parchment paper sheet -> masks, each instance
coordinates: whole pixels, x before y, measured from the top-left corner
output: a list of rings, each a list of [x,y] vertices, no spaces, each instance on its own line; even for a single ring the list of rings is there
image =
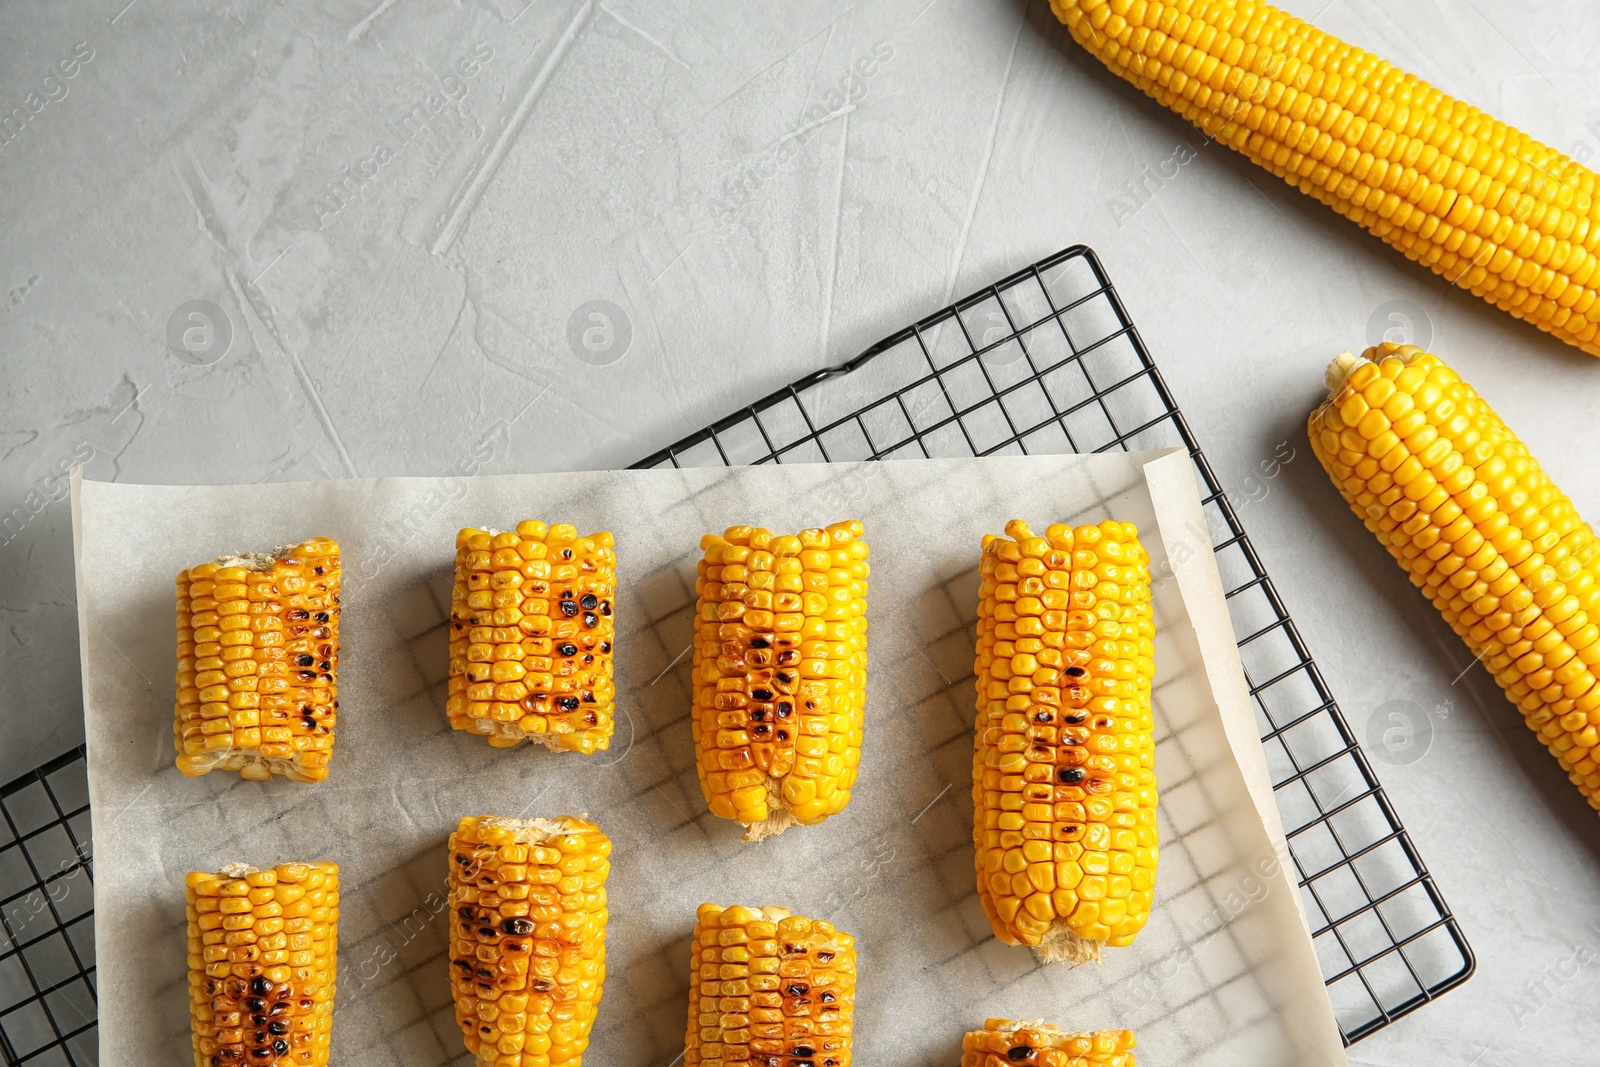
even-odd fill
[[[74,510],[94,837],[101,1060],[107,1067],[189,1063],[182,900],[184,872],[239,861],[334,858],[344,873],[334,1060],[342,1065],[467,1063],[452,1015],[445,959],[445,838],[461,814],[590,814],[614,839],[608,977],[589,1061],[607,1067],[667,1067],[683,1050],[689,937],[699,902],[780,903],[856,934],[861,955],[855,1062],[870,1067],[957,1063],[962,1031],[996,1015],[1137,1030],[1143,1065],[1346,1064],[1291,881],[1211,552],[1172,551],[1204,527],[1187,456],[1171,452],[201,487],[75,483]],[[1012,518],[1083,523],[1112,517],[1137,522],[1155,565],[1158,634],[1156,695],[1162,849],[1155,914],[1134,948],[1108,951],[1103,967],[1046,966],[991,937],[975,893],[970,839],[971,665],[978,540]],[[707,814],[696,783],[687,713],[693,577],[700,535],[744,521],[783,531],[860,517],[872,549],[867,730],[859,784],[844,815],[754,846],[739,843],[739,828]],[[330,780],[318,785],[246,782],[227,772],[186,780],[172,766],[173,574],[224,552],[265,549],[318,533],[343,543],[345,575],[338,736]],[[526,516],[615,532],[618,556],[618,730],[611,751],[593,759],[532,749],[492,750],[481,737],[449,731],[443,712],[453,537],[460,525],[508,527]]]

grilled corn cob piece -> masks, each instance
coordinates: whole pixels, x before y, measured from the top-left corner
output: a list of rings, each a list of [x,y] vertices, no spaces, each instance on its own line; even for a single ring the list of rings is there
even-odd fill
[[[700,905],[693,938],[685,1067],[849,1067],[856,974],[854,939],[824,921],[807,919],[775,905],[756,908]]]
[[[760,527],[737,526],[702,539],[703,558],[698,567],[694,646],[693,715],[699,780],[712,813],[747,826],[745,840],[758,840],[797,824],[815,824],[845,809],[856,778],[862,737],[866,680],[868,552],[858,520],[779,537]]]
[[[1006,943],[1030,945],[1043,961],[1098,962],[1101,944],[1130,945],[1150,914],[1158,852],[1151,692],[1154,629],[1146,552],[1133,524],[1113,521],[1075,527],[1056,524],[1038,538],[1024,521],[1012,520],[1004,537],[984,536],[976,656],[977,710],[973,769],[974,833],[979,894],[996,935]]]
[[[1248,0],[1051,0],[1053,9],[1079,43],[1119,75],[1219,140],[1454,283],[1592,355],[1600,355],[1597,260],[1600,243],[1600,205],[1594,171],[1381,60],[1265,3]]]
[[[556,752],[564,749],[590,754],[608,748],[614,725],[613,643],[614,637],[615,558],[612,535],[606,531],[579,538],[575,526],[527,520],[511,532],[496,533],[468,528],[458,533],[451,617],[448,713],[453,728],[487,735],[490,745],[508,748],[527,738]]]
[[[192,872],[186,878],[187,952],[193,1047],[196,1067],[276,1067],[280,1065],[324,1065],[328,1064],[335,991],[339,894],[338,868],[333,862],[288,863],[261,870],[242,864],[230,864],[218,873]]]
[[[611,842],[592,822],[572,817],[527,820],[488,816],[463,818],[449,840],[450,956],[456,1015],[468,1050],[482,1067],[547,1067],[567,1064],[578,1067],[588,1045],[605,978],[606,890]]]
[[[236,770],[246,779],[267,780],[275,773],[306,783],[327,778],[336,721],[340,599],[340,551],[337,542],[317,537],[267,554],[252,553],[222,557],[177,575],[177,690],[175,706],[176,765],[185,775],[198,776],[215,769]]]
[[[1028,1067],[1137,1067],[1132,1050],[1136,1043],[1133,1033],[1127,1030],[1109,1030],[1075,1033],[1063,1032],[1054,1026],[1038,1022],[1020,1022],[992,1017],[981,1031],[970,1031],[964,1037],[961,1067],[1009,1067],[1016,1063]]]
[[[1331,396],[1310,416],[1308,431],[1314,451],[1347,502],[1491,673],[1593,807],[1600,809],[1600,611],[1600,564],[1594,532],[1492,408],[1437,357],[1413,346],[1382,344],[1357,357],[1345,352],[1326,373]]]

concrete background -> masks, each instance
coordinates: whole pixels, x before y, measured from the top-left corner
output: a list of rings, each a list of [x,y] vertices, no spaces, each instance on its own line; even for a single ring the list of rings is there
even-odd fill
[[[1417,725],[1410,743],[1372,750],[1393,802],[1480,957],[1473,981],[1352,1049],[1355,1064],[1486,1063],[1530,1046],[1548,1063],[1591,1062],[1600,976],[1600,825],[1493,685],[1340,501],[1304,444],[1303,424],[1331,355],[1405,329],[1453,363],[1517,429],[1583,511],[1600,514],[1600,469],[1591,462],[1600,365],[1449,285],[1200,135],[1095,65],[1037,3],[919,0],[772,7],[754,2],[287,0],[214,4],[109,1],[0,8],[0,113],[22,108],[0,144],[0,538],[0,782],[81,741],[69,512],[61,471],[82,460],[91,478],[182,484],[440,473],[468,464],[485,473],[625,465],[804,372],[847,358],[892,329],[1065,245],[1086,241],[1098,250],[1225,486],[1258,494],[1243,519],[1358,733],[1384,734],[1397,707]],[[1580,158],[1600,158],[1600,14],[1581,2],[1292,0],[1287,7]],[[1265,484],[1259,474],[1286,441],[1297,457]],[[589,301],[613,305],[609,337]]]

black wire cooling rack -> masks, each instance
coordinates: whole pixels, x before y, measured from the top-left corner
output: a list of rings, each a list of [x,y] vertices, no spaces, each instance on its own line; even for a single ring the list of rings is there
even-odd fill
[[[1473,954],[1381,788],[1242,529],[1235,504],[1210,469],[1093,251],[1079,245],[1022,270],[888,337],[846,364],[801,379],[639,463],[639,468],[1144,449],[1183,446],[1203,487],[1207,529],[1193,531],[1214,547],[1316,950],[1346,1043],[1357,1041],[1468,979],[1475,967]],[[0,788],[0,1052],[10,1067],[83,1067],[97,1063],[89,812],[84,751],[80,747]]]
[[[1347,1045],[1356,1042],[1468,979],[1475,968],[1474,957],[1324,682],[1239,521],[1235,502],[1218,483],[1093,250],[1077,245],[1024,269],[880,341],[851,361],[800,379],[636,464],[641,468],[1135,450],[1182,446],[1189,454],[1202,487],[1207,529],[1193,531],[1217,553],[1232,619],[1319,962]],[[1262,475],[1270,479],[1293,452],[1268,459]],[[1262,499],[1266,484],[1258,478],[1241,503]]]
[[[0,787],[0,996],[0,1050],[8,1065],[83,1065],[96,1063],[96,999],[92,929],[92,880],[88,797],[84,750],[80,747]]]

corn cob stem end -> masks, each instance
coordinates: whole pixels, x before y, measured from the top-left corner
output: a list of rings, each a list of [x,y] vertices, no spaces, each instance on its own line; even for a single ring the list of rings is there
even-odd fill
[[[482,817],[480,821],[482,826],[510,830],[516,843],[526,845],[543,845],[566,835],[590,830],[588,813],[580,813],[579,817],[561,816],[553,819],[539,818],[526,819],[491,815]]]
[[[299,546],[291,544],[277,547],[270,552],[246,552],[221,555],[210,562],[220,568],[237,568],[258,572],[270,572],[274,564],[292,556]]]
[[[321,779],[304,771],[291,758],[262,756],[246,751],[241,751],[230,746],[197,755],[186,755],[178,757],[177,766],[185,776],[196,777],[217,769],[238,771],[243,779],[267,782],[276,774],[301,783],[315,783]]]
[[[756,823],[740,823],[746,828],[742,840],[747,843],[759,841],[779,834],[791,827],[801,824],[784,801],[780,787],[776,781],[769,781],[767,785],[768,817]]]
[[[1364,357],[1356,355],[1350,351],[1346,350],[1333,359],[1328,366],[1325,373],[1325,384],[1330,393],[1337,392],[1357,366],[1364,361]]]
[[[1325,384],[1331,397],[1339,392],[1353,373],[1362,365],[1369,362],[1378,363],[1389,357],[1397,358],[1408,366],[1416,359],[1426,354],[1422,349],[1411,345],[1402,345],[1391,342],[1384,342],[1367,349],[1358,355],[1346,350],[1333,359],[1325,371]]]
[[[798,820],[786,809],[775,812],[760,822],[743,824],[746,828],[741,840],[745,842],[756,842],[779,834],[791,827],[799,824]]]
[[[1057,923],[1049,928],[1033,950],[1042,963],[1069,963],[1074,967],[1087,963],[1101,964],[1101,942],[1078,937],[1065,923]]]

